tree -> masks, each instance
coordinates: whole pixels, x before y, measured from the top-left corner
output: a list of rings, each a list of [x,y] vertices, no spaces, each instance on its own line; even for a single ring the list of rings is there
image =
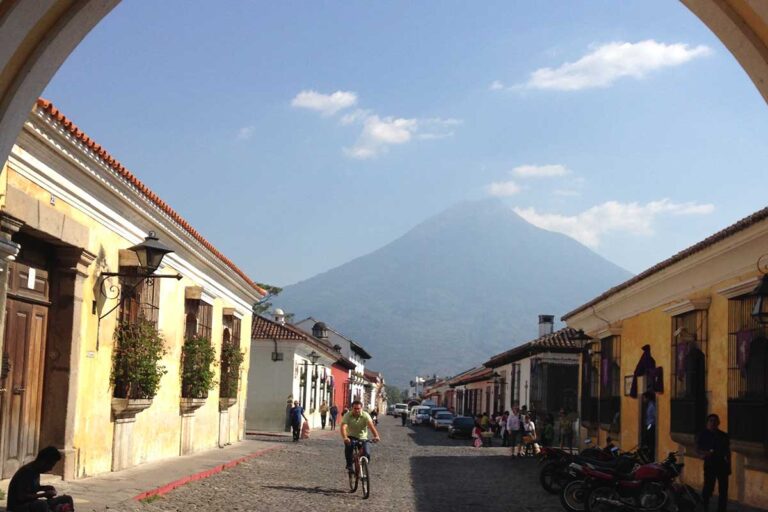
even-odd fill
[[[282,292],[282,288],[275,286],[270,285],[263,283],[257,283],[258,286],[267,291],[267,295],[258,302],[254,304],[253,309],[253,313],[256,315],[262,315],[270,310],[272,306],[272,304],[269,300],[277,295]]]

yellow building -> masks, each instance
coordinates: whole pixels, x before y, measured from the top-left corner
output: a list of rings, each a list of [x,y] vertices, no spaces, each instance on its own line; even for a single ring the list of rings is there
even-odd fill
[[[40,99],[29,116],[2,173],[0,205],[0,301],[7,312],[0,391],[0,472],[5,479],[44,446],[55,445],[65,457],[56,470],[66,478],[77,478],[227,444],[243,438],[246,379],[252,306],[265,292],[252,281],[122,165],[75,126],[49,102]],[[116,325],[120,321],[133,326],[141,317],[161,333],[165,352],[160,362],[164,369],[158,388],[151,398],[137,384],[111,384]],[[185,397],[181,385],[182,347],[194,336],[208,339],[219,362],[223,346],[234,358],[213,366],[215,386],[209,392]],[[155,275],[180,275],[179,279],[144,279],[150,268],[131,247],[143,241],[150,231],[173,251],[164,258]],[[236,364],[237,353],[246,352],[243,365]]]
[[[581,404],[582,435],[603,444],[608,435],[619,440],[622,449],[629,450],[639,445],[645,427],[643,406],[639,395],[649,389],[656,392],[657,416],[656,454],[663,457],[670,451],[685,453],[684,480],[699,487],[703,480],[703,462],[695,453],[695,434],[702,429],[706,414],[715,413],[721,417],[721,428],[730,434],[733,459],[729,498],[754,506],[768,508],[768,495],[764,490],[768,485],[768,375],[766,371],[766,327],[759,324],[750,315],[755,299],[751,294],[759,281],[758,261],[765,263],[768,250],[768,212],[766,208],[707,238],[581,306],[563,317],[569,326],[583,330],[594,339],[582,355],[580,396]],[[635,372],[638,398],[631,397]]]

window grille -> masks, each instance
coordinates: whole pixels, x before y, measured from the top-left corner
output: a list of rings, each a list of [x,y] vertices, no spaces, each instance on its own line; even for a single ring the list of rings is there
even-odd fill
[[[672,348],[670,384],[671,392],[671,428],[672,432],[695,434],[703,429],[707,411],[706,388],[707,326],[708,319],[706,310],[696,310],[672,317],[671,349]]]
[[[185,330],[185,338],[188,339],[196,335],[206,338],[210,341],[212,337],[212,324],[213,306],[199,299],[185,299],[185,306],[186,319]]]
[[[128,276],[119,276],[119,281],[121,297],[121,304],[119,310],[119,318],[120,322],[135,323],[140,317],[157,325],[159,309],[159,294],[160,280],[149,278],[139,277],[138,267],[120,267],[119,272]]]
[[[752,297],[746,296],[729,300],[728,335],[728,428],[730,436],[734,439],[768,445],[768,375],[768,328],[753,319],[751,315],[756,299]]]
[[[600,378],[600,423],[609,426],[609,431],[618,432],[620,425],[621,390],[621,373],[620,369],[621,351],[621,336],[615,335],[600,340],[600,368],[599,372]]]
[[[513,363],[511,366],[510,391],[510,395],[511,407],[514,407],[516,404],[519,405],[520,381],[521,378],[520,363]]]
[[[581,417],[582,421],[588,424],[596,425],[599,419],[598,414],[598,405],[600,381],[600,343],[593,343],[588,354],[582,357],[582,380],[581,403]]]

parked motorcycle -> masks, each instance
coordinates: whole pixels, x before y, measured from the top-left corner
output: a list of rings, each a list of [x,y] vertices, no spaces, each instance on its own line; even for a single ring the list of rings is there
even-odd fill
[[[582,512],[586,509],[584,500],[586,495],[585,483],[587,477],[585,469],[597,470],[614,475],[628,475],[638,467],[645,462],[640,454],[635,452],[622,454],[611,463],[605,461],[591,462],[584,459],[569,464],[568,471],[569,477],[560,494],[561,505],[569,512]]]
[[[585,478],[583,486],[585,508],[586,512],[607,512],[619,509],[630,512],[655,512],[659,511],[680,512],[693,512],[701,501],[697,493],[691,487],[676,482],[684,465],[677,462],[677,453],[671,452],[664,461],[642,465],[628,475],[617,473],[612,474],[599,469],[583,468]]]

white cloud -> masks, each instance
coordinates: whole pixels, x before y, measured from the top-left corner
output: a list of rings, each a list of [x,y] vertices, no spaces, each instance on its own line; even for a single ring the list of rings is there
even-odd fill
[[[565,234],[590,247],[599,247],[602,236],[612,232],[621,232],[647,236],[654,234],[653,223],[657,217],[664,214],[681,215],[702,215],[711,213],[714,209],[714,205],[691,202],[675,203],[666,198],[644,204],[609,201],[592,207],[574,216],[540,213],[533,208],[514,208],[515,212],[529,222],[541,228]]]
[[[515,182],[510,180],[511,181],[498,182],[494,182],[487,186],[487,191],[490,196],[501,197],[507,197],[515,195],[521,191],[521,187]]]
[[[340,122],[343,125],[348,125],[363,121],[373,113],[369,110],[365,109],[357,109],[352,112],[346,114],[341,117]]]
[[[562,164],[554,164],[552,165],[523,165],[516,167],[512,170],[512,173],[520,177],[528,178],[533,177],[533,178],[540,177],[560,177],[570,174],[570,170]]]
[[[489,90],[495,91],[504,89],[505,87],[503,83],[498,80],[494,80],[489,86]]]
[[[373,158],[387,151],[389,146],[403,144],[411,141],[414,137],[425,140],[430,140],[446,138],[452,136],[453,132],[447,129],[462,122],[455,119],[428,118],[424,119],[407,118],[380,117],[374,113],[367,115],[351,115],[350,119],[342,118],[341,122],[347,124],[359,121],[363,123],[363,129],[354,146],[344,149],[345,155],[357,159],[368,159]]]
[[[238,140],[248,140],[254,135],[255,131],[255,126],[246,126],[239,129],[236,138]]]
[[[335,114],[341,110],[354,106],[357,102],[357,97],[356,93],[348,91],[337,91],[331,94],[324,94],[311,90],[305,90],[298,93],[291,102],[292,107],[304,108],[320,112],[324,115],[330,116]]]
[[[692,47],[684,43],[666,44],[651,40],[646,40],[635,43],[614,42],[598,46],[575,62],[567,62],[556,68],[541,68],[531,73],[528,81],[516,88],[540,89],[569,91],[597,87],[608,87],[617,80],[624,77],[642,78],[648,73],[659,69],[681,65],[693,59],[711,54],[711,49],[704,45]]]

